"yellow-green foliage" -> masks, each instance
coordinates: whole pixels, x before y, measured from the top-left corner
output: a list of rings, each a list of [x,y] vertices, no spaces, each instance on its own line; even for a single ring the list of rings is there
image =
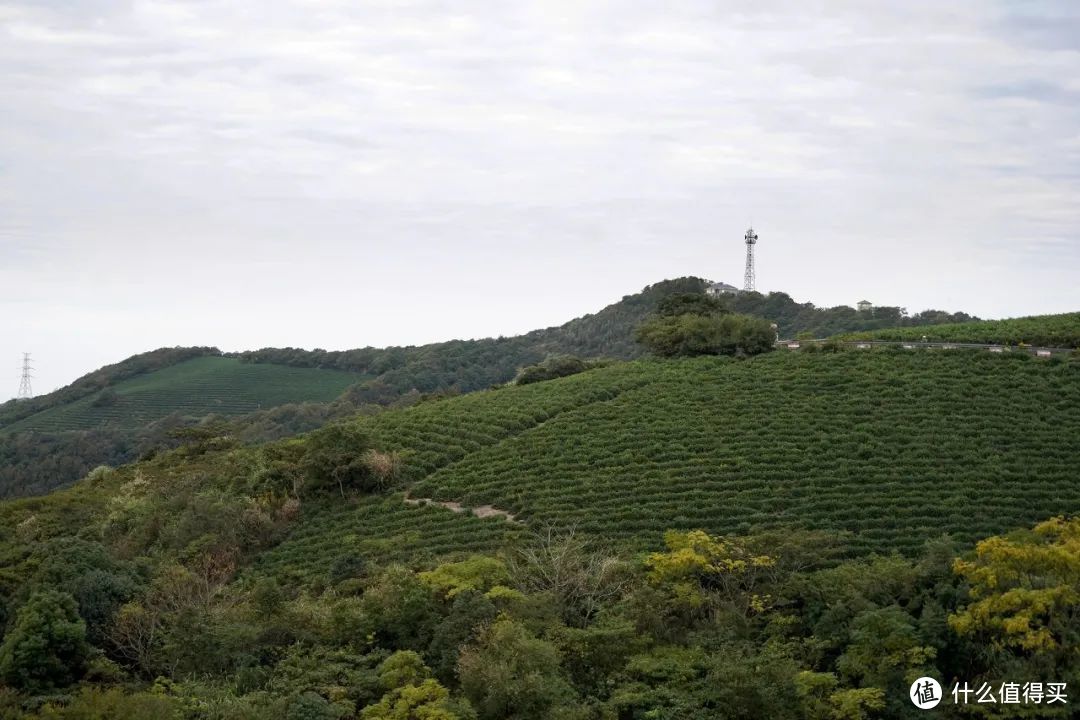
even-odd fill
[[[878,716],[878,712],[885,707],[885,692],[879,688],[872,687],[870,688],[852,688],[839,691],[830,696],[830,702],[832,709],[831,720],[867,720]]]
[[[415,685],[407,685],[390,691],[376,704],[364,709],[360,716],[364,720],[458,720],[461,716],[454,712],[449,703],[449,692],[434,679],[427,679]]]
[[[877,717],[877,712],[885,707],[885,693],[878,687],[839,689],[839,682],[835,674],[809,671],[802,671],[795,676],[794,683],[804,717],[808,720],[865,720],[869,718]]]
[[[663,536],[668,551],[650,554],[647,562],[649,582],[668,591],[674,603],[685,608],[697,609],[706,605],[717,596],[725,600],[732,600],[744,595],[748,610],[761,613],[767,606],[770,598],[752,592],[760,576],[775,565],[775,559],[766,555],[756,554],[735,540],[711,536],[700,530],[686,532],[670,531]]]
[[[509,576],[505,563],[495,558],[484,556],[473,556],[464,561],[444,564],[430,571],[420,573],[419,577],[427,585],[449,599],[466,590],[486,592],[498,585],[505,585],[509,583]]]
[[[954,568],[971,586],[971,604],[949,619],[950,626],[961,635],[986,635],[995,645],[1012,647],[1035,653],[1050,653],[1075,647],[1079,629],[1061,621],[1080,612],[1080,519],[1067,520],[1059,517],[1038,524],[1032,532],[1003,537],[992,537],[978,543],[973,558],[956,560]]]
[[[400,651],[393,654],[378,666],[379,683],[386,692],[378,703],[365,708],[359,716],[364,720],[458,720],[459,716],[452,709],[448,690],[431,677],[430,669],[425,666],[419,654],[411,651]]]

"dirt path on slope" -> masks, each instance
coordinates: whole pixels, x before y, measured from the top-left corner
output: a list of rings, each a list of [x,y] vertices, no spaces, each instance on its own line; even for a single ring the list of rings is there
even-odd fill
[[[489,505],[479,505],[471,508],[471,513],[477,518],[500,517],[509,522],[520,523],[512,513]],[[428,498],[412,498],[406,495],[404,499],[405,503],[411,505],[435,505],[443,507],[457,513],[464,513],[470,511],[460,503],[452,501],[438,501]]]

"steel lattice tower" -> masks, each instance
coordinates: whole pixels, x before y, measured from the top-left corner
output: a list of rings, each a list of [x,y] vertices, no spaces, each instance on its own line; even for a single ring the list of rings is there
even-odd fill
[[[33,397],[33,393],[31,383],[32,376],[31,372],[33,368],[31,364],[31,357],[30,353],[23,353],[22,375],[17,398],[19,400],[28,400]]]
[[[747,292],[755,291],[756,282],[754,260],[754,247],[758,241],[758,236],[751,227],[746,232],[744,238],[746,246],[746,263],[744,277],[744,285],[743,290]]]

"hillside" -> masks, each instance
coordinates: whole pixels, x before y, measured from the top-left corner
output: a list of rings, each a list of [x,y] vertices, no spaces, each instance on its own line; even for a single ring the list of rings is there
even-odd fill
[[[408,496],[504,509],[531,528],[553,523],[642,549],[657,547],[666,528],[703,528],[711,532],[743,534],[792,528],[834,533],[844,554],[892,551],[917,552],[925,541],[947,534],[966,542],[1059,513],[1080,512],[1080,490],[1074,471],[1080,456],[1080,363],[960,351],[951,354],[878,350],[857,352],[777,352],[746,361],[718,358],[621,363],[553,381],[469,394],[353,419],[349,423],[382,450],[400,452]],[[499,518],[481,521],[496,534],[476,533],[471,518],[438,508],[407,505],[396,495],[366,499],[355,509],[334,502],[304,520],[302,529],[275,551],[289,555],[288,564],[313,569],[323,566],[352,539],[366,554],[381,546],[392,557],[430,552],[432,556],[479,547],[515,528]]]
[[[1080,488],[1074,478],[1080,455],[1080,364],[964,353],[950,354],[875,352],[775,353],[748,361],[707,358],[672,362],[646,361],[595,370],[568,379],[541,384],[540,391],[511,388],[380,415],[360,421],[384,446],[403,450],[417,480],[408,490],[412,496],[498,507],[535,526],[551,522],[646,548],[656,547],[665,528],[700,528],[719,533],[744,533],[792,527],[841,533],[849,552],[917,551],[925,541],[947,533],[966,542],[1059,513],[1080,512]],[[565,409],[521,421],[521,411],[564,402]]]
[[[37,413],[88,397],[115,383],[176,364],[194,358],[220,355],[220,349],[209,347],[190,347],[186,348],[162,348],[133,356],[117,363],[100,368],[53,392],[22,401],[11,400],[0,404],[0,431],[22,419]]]
[[[748,716],[807,720],[855,701],[887,718],[904,718],[908,676],[991,678],[1002,672],[1046,672],[1073,680],[1075,662],[1053,650],[981,652],[996,631],[968,589],[998,563],[1029,556],[1024,577],[1042,587],[1061,582],[1078,528],[1053,520],[1026,534],[1013,532],[1055,516],[1079,513],[1080,361],[1016,354],[883,351],[775,352],[749,359],[714,358],[618,363],[555,380],[432,400],[331,425],[299,438],[245,448],[229,435],[204,434],[183,447],[117,470],[100,469],[70,490],[0,504],[0,620],[9,619],[0,672],[26,694],[83,682],[33,717],[361,718],[389,718],[412,703],[443,709],[431,718],[501,720],[521,702],[538,703],[531,717],[616,717],[745,717],[715,714],[715,687],[760,709]],[[105,654],[87,669],[68,656],[48,666],[52,675],[13,675],[11,654],[46,610],[81,619],[87,641]],[[981,597],[1009,590],[1012,575],[998,574]],[[0,709],[14,710],[28,695],[0,693]],[[886,671],[874,659],[908,647]],[[523,701],[519,674],[537,673]],[[1054,639],[1071,630],[1046,619]],[[826,689],[807,700],[807,682]]]
[[[106,427],[136,428],[174,413],[197,417],[209,414],[238,415],[252,412],[261,408],[304,401],[329,402],[363,377],[342,371],[248,364],[229,357],[205,356],[186,360],[173,365],[112,383],[104,390],[80,399],[41,411],[7,426],[4,430],[14,433],[27,431],[48,432]]]
[[[1023,344],[1037,346],[1071,348],[1080,347],[1080,313],[1061,314],[986,321],[938,324],[926,327],[892,328],[839,334],[837,340],[920,341],[924,336],[928,342],[947,342],[1016,345]]]

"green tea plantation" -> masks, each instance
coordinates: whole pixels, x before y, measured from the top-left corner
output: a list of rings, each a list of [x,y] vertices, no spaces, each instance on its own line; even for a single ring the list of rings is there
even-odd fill
[[[3,432],[80,430],[108,426],[135,428],[174,413],[196,417],[210,414],[237,415],[282,404],[305,401],[330,402],[349,386],[363,379],[361,375],[337,370],[287,367],[280,365],[243,363],[239,359],[217,356],[205,356],[192,359],[119,382],[101,391],[75,401],[46,409],[3,428]]]

